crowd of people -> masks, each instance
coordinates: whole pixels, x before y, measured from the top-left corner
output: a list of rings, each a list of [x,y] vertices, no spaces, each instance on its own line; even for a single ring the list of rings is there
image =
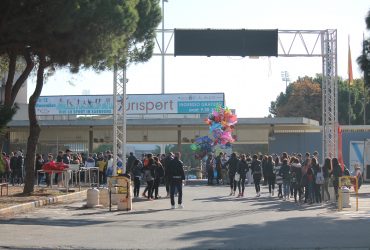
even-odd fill
[[[140,187],[143,182],[146,182],[146,187],[141,195],[149,200],[159,199],[159,185],[163,182],[165,186],[167,194],[166,197],[171,199],[171,208],[175,208],[175,192],[178,197],[178,207],[183,209],[182,198],[182,188],[185,177],[184,166],[182,161],[180,151],[174,154],[171,152],[167,154],[159,154],[155,156],[151,153],[143,155],[141,160],[136,158],[131,152],[127,160],[127,167],[126,172],[132,177],[134,184],[134,198],[138,198],[140,195]]]
[[[13,185],[16,184],[23,184],[25,174],[24,169],[24,157],[22,149],[17,151],[11,152],[10,154],[4,153],[3,151],[1,160],[4,167],[3,173],[1,174],[0,175],[1,180],[8,181],[10,181]]]
[[[162,154],[154,155],[150,153],[142,155],[140,160],[131,152],[127,159],[126,166],[123,166],[123,161],[118,156],[117,161],[117,174],[121,175],[125,174],[131,178],[134,184],[134,198],[139,198],[141,184],[145,183],[147,185],[141,195],[149,200],[152,200],[161,198],[159,194],[159,187],[162,182],[165,185],[167,194],[166,197],[171,199],[171,207],[175,209],[175,202],[174,198],[176,193],[178,200],[178,207],[182,209],[182,186],[185,179],[185,175],[182,161],[180,160],[181,156],[180,152],[174,153]],[[35,164],[35,183],[41,184],[43,181],[48,187],[52,182],[57,184],[61,182],[61,175],[55,172],[52,177],[49,171],[40,171],[47,165],[52,165],[56,163],[63,163],[70,166],[73,165],[88,169],[93,167],[99,169],[99,183],[103,185],[107,184],[107,177],[114,175],[113,160],[113,154],[109,150],[95,154],[74,153],[68,149],[67,150],[58,152],[56,156],[50,153],[46,155],[37,154]],[[3,153],[2,158],[5,167],[5,171],[0,178],[5,181],[9,182],[13,185],[23,185],[25,173],[24,158],[22,151],[18,151],[8,155]]]
[[[337,200],[338,194],[339,177],[346,175],[350,175],[349,171],[345,166],[341,166],[337,158],[326,158],[322,166],[319,163],[317,150],[312,155],[308,152],[303,156],[299,154],[288,155],[287,153],[282,153],[281,156],[275,155],[257,155],[241,154],[231,153],[229,159],[225,153],[221,152],[216,157],[212,154],[209,154],[205,162],[208,181],[208,185],[213,185],[216,178],[216,184],[225,183],[230,185],[230,196],[234,196],[241,197],[245,196],[245,182],[254,183],[257,198],[261,196],[261,183],[268,186],[269,196],[274,196],[275,192],[275,188],[277,185],[277,197],[286,200],[293,199],[298,203],[320,203],[324,201],[330,200],[329,185],[331,182]],[[362,182],[362,176],[359,168],[356,167],[356,175],[359,180],[359,186]],[[235,193],[238,188],[238,194]]]
[[[99,175],[100,183],[105,183],[107,174],[109,175],[112,171],[113,165],[113,159],[111,151],[102,152],[95,154],[88,154],[87,156],[83,153],[73,153],[71,150],[67,149],[64,151],[59,151],[55,156],[51,153],[47,154],[36,154],[35,167],[35,182],[40,183],[43,181],[48,185],[50,184],[50,178],[55,178],[55,184],[60,180],[60,175],[56,174],[53,176],[39,172],[46,164],[55,163],[73,164],[88,168],[91,167],[99,167]],[[9,155],[3,152],[2,155],[2,160],[5,166],[4,171],[0,177],[1,179],[10,183],[13,185],[22,185],[24,182],[25,172],[26,172],[24,156],[22,150],[11,152]],[[120,161],[121,165],[120,166],[122,169],[122,161]]]
[[[289,155],[283,152],[280,156],[276,155],[238,154],[234,152],[229,156],[225,153],[221,152],[216,156],[211,153],[206,157],[205,167],[209,185],[222,184],[230,186],[230,196],[245,197],[245,183],[254,184],[256,197],[261,197],[261,184],[268,186],[269,195],[274,197],[276,189],[278,198],[285,200],[293,199],[298,203],[319,203],[330,200],[329,183],[334,188],[335,198],[338,199],[339,177],[350,174],[346,166],[341,166],[337,158],[325,158],[321,166],[316,151],[312,155],[308,152],[303,156],[299,154]],[[134,198],[138,198],[140,194],[140,188],[144,182],[146,186],[141,196],[149,200],[153,200],[161,198],[159,194],[159,186],[164,183],[166,191],[166,198],[171,198],[171,208],[175,207],[174,194],[178,195],[178,206],[183,208],[182,199],[182,186],[185,179],[184,167],[182,162],[180,152],[154,155],[150,153],[144,155],[139,159],[131,152],[124,167],[121,159],[117,158],[117,174],[125,174],[131,178],[133,182]],[[43,181],[50,186],[50,179],[55,177],[55,183],[61,180],[58,174],[51,176],[45,175],[36,170],[41,170],[46,163],[61,162],[65,164],[75,164],[87,168],[96,167],[99,171],[99,183],[105,185],[108,177],[113,175],[113,154],[109,151],[85,155],[81,153],[73,154],[69,148],[65,151],[59,151],[55,158],[53,154],[44,155],[36,154],[35,175],[38,184]],[[5,167],[5,171],[1,177],[14,185],[23,183],[24,175],[24,153],[20,150],[9,155],[3,153],[2,157]],[[360,168],[358,167],[355,174],[358,178],[361,186],[362,178]]]

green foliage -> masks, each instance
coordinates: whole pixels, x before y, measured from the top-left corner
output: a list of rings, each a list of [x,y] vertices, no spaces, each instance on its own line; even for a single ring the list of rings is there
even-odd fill
[[[6,124],[12,120],[12,118],[18,109],[18,106],[16,105],[10,108],[10,107],[4,105],[0,105],[0,134],[2,134],[6,125]]]
[[[106,150],[112,151],[113,145],[111,144],[100,144],[100,145],[92,151],[95,153],[104,152],[108,151]]]
[[[363,53],[357,58],[357,62],[364,74],[364,78],[365,84],[368,89],[370,88],[370,39],[363,41]]]
[[[37,120],[35,108],[36,102],[41,93],[44,81],[45,70],[68,66],[72,72],[76,72],[82,67],[100,70],[111,68],[116,62],[121,67],[125,67],[128,62],[139,62],[148,60],[152,56],[154,41],[154,32],[160,21],[161,12],[159,6],[159,0],[26,0],[2,0],[0,4],[0,56],[8,55],[10,59],[17,55],[24,55],[27,51],[38,64],[36,87],[29,100],[29,108],[30,132],[27,145],[27,154],[26,161],[27,171],[24,193],[29,193],[33,191],[34,165],[34,157],[39,136],[40,130]],[[25,54],[25,60],[29,59]]]
[[[195,159],[194,151],[190,148],[191,144],[182,144],[181,147],[181,159],[183,162],[185,166],[189,166],[194,167],[200,165],[199,160]],[[170,152],[174,152],[179,151],[178,146],[177,144],[172,144],[170,145],[166,145],[165,151],[166,153]]]
[[[322,107],[321,101],[322,97],[321,93],[322,75],[318,74],[313,78],[308,77],[300,78],[289,86],[286,93],[280,93],[275,102],[271,102],[270,113],[276,117],[305,117],[320,121],[321,122]],[[364,90],[364,84],[363,79],[354,79],[353,85],[349,86],[348,82],[339,77],[337,82],[338,86],[338,120],[339,124],[344,125],[350,124],[353,125],[360,125],[364,123],[364,101],[366,101],[366,113],[370,108],[367,97],[364,100],[364,93],[367,94]],[[366,114],[367,119],[366,124],[370,123],[370,118]]]
[[[3,159],[2,160],[2,156],[0,156],[0,175],[4,173],[5,171],[5,163]]]
[[[44,52],[50,61],[58,66],[69,66],[74,73],[81,67],[91,67],[97,70],[103,70],[112,66],[117,59],[122,65],[127,62],[140,62],[148,60],[152,54],[154,45],[155,29],[161,20],[161,13],[158,0],[127,0],[123,1],[111,0],[76,0],[72,1],[66,0],[5,0],[0,2],[0,15],[2,19],[2,24],[0,30],[0,55],[10,48],[20,51],[27,47],[37,55]]]
[[[271,102],[270,113],[277,117],[305,117],[320,121],[321,121],[321,87],[320,83],[316,82],[312,78],[305,76],[307,77],[301,78],[289,85],[285,93],[280,93],[275,102]]]
[[[359,56],[356,60],[362,71],[363,73],[364,71],[364,78],[365,84],[368,89],[370,88],[370,39],[365,39],[363,42],[363,48],[362,55]],[[370,29],[370,9],[365,19],[366,26],[369,31]]]
[[[0,56],[0,76],[2,76],[7,72],[8,68],[8,62],[7,57],[3,56]]]

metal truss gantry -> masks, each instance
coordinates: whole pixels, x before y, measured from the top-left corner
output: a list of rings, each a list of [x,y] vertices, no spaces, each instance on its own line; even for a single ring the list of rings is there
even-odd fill
[[[338,157],[338,107],[337,64],[337,30],[333,29],[325,30],[278,30],[278,57],[322,57],[322,73],[323,77],[322,88],[322,153],[323,157]],[[114,145],[113,143],[115,160],[118,153],[126,155],[125,145],[126,139],[126,114],[123,107],[126,107],[126,91],[125,87],[126,79],[126,73],[125,69],[118,69],[116,65],[114,72],[114,98],[115,102],[114,113],[114,137]],[[173,41],[174,29],[163,29],[156,32],[162,36],[157,36],[156,41],[159,52],[155,52],[153,55],[160,56],[174,56],[174,51],[168,51],[169,46]],[[164,59],[162,62],[162,74],[164,74]],[[167,34],[166,46],[164,41],[165,37],[164,34]],[[161,42],[158,41],[158,37],[162,38]],[[164,86],[162,86],[162,92],[164,92]],[[122,158],[125,164],[125,157]]]
[[[278,57],[322,57],[322,73],[323,77],[322,82],[322,153],[323,157],[338,157],[338,92],[337,55],[337,30],[333,29],[326,30],[279,30],[278,34],[279,50]],[[294,48],[301,48],[302,52],[292,52]]]
[[[115,63],[113,73],[113,100],[114,104],[113,111],[113,175],[116,176],[117,174],[117,163],[119,158],[122,162],[123,166],[126,166],[126,120],[126,114],[125,110],[126,104],[126,85],[127,81],[126,74],[126,68],[119,68]]]

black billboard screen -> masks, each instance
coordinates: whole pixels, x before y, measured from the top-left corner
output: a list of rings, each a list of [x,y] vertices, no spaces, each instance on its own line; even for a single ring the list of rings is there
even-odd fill
[[[247,30],[243,29],[239,30],[231,30],[191,29],[175,29],[174,36],[174,43],[175,47],[174,52],[175,56],[257,56],[278,56],[278,30]]]

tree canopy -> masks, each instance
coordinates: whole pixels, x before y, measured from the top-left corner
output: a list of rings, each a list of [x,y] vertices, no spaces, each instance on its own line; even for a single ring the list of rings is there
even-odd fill
[[[321,87],[320,83],[316,82],[311,78],[306,76],[306,77],[301,78],[289,85],[286,90],[286,93],[282,93],[277,97],[276,101],[271,102],[270,111],[271,114],[277,117],[305,117],[320,121],[321,121]]]
[[[361,55],[356,60],[362,72],[364,72],[364,80],[366,88],[369,89],[370,87],[370,38],[366,38],[363,42],[363,50]],[[365,19],[366,27],[369,31],[370,29],[370,9]]]
[[[147,61],[151,57],[154,47],[155,30],[161,19],[161,11],[159,5],[159,0],[24,0],[5,0],[0,2],[0,56],[9,55],[9,71],[14,69],[15,58],[19,55],[24,55],[27,66],[37,63],[37,79],[35,89],[29,100],[28,110],[30,125],[30,132],[27,144],[26,167],[26,182],[24,192],[29,193],[33,191],[33,185],[35,154],[40,130],[36,116],[35,107],[37,100],[41,93],[46,69],[54,69],[58,67],[69,67],[72,72],[76,72],[82,67],[103,70],[111,67],[116,63],[123,68],[130,62],[134,63]],[[10,83],[14,82],[9,78]]]
[[[282,93],[277,97],[276,101],[271,102],[270,111],[271,114],[277,117],[305,117],[316,120],[321,122],[322,118],[322,96],[321,92],[322,76],[318,74],[315,78],[307,77],[301,78],[289,85],[286,93]],[[364,101],[366,101],[366,113],[369,113],[370,106],[364,96],[364,84],[363,79],[354,79],[353,85],[349,85],[348,81],[344,81],[342,78],[338,78],[338,120],[339,124],[344,125],[350,124],[353,125],[360,125],[364,123]],[[370,122],[370,117],[366,114],[367,119],[366,123]]]

